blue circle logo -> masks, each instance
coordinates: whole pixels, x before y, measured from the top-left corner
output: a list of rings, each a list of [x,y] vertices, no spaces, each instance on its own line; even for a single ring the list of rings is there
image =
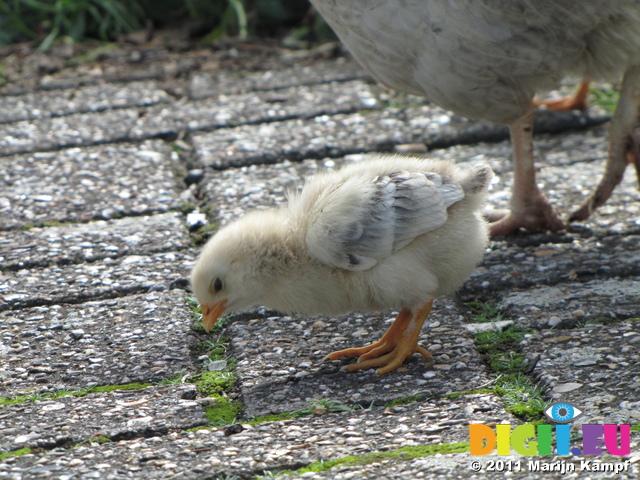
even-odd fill
[[[580,416],[583,412],[578,408],[573,406],[566,403],[560,403],[550,406],[544,413],[549,419],[556,423],[568,423],[574,420]]]

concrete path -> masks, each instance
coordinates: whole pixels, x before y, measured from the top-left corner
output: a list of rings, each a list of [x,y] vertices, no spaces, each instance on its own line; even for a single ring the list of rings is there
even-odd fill
[[[214,230],[245,211],[283,203],[285,191],[321,170],[359,159],[359,154],[393,150],[398,144],[426,144],[432,156],[467,163],[479,159],[489,161],[497,175],[489,199],[491,206],[506,207],[513,174],[506,128],[457,117],[427,103],[423,99],[392,93],[377,85],[352,61],[331,47],[311,51],[284,51],[264,44],[174,50],[160,45],[89,50],[77,63],[59,52],[46,56],[18,49],[2,58],[5,83],[0,90],[0,479],[242,479],[269,477],[288,471],[282,479],[503,479],[507,470],[512,478],[629,478],[640,476],[640,196],[631,170],[608,203],[588,222],[572,226],[566,233],[523,235],[492,242],[484,260],[456,297],[440,298],[420,338],[436,359],[430,369],[415,355],[402,369],[379,378],[373,371],[343,373],[340,363],[321,360],[327,352],[375,340],[393,319],[394,313],[354,314],[339,318],[284,316],[263,308],[229,317],[223,328],[207,336],[199,325],[187,280],[201,243]],[[527,421],[526,410],[565,401],[584,413],[572,424],[572,446],[583,446],[580,423],[633,425],[629,456],[470,456],[469,423],[510,423],[514,427]],[[608,116],[595,105],[588,113],[540,114],[536,141],[540,185],[565,215],[598,181],[606,154]],[[504,349],[492,351],[477,334],[493,324],[477,323],[478,317],[499,322],[509,338],[495,341]],[[500,389],[511,362],[523,371]],[[513,387],[513,379],[537,388],[537,394]]]

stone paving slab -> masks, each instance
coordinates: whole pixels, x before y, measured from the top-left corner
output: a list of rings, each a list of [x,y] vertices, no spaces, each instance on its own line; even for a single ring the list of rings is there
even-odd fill
[[[336,157],[353,153],[391,151],[396,145],[422,143],[431,148],[441,148],[453,145],[503,140],[509,136],[505,127],[459,117],[436,106],[422,105],[403,108],[386,108],[382,111],[364,111],[351,114],[319,116],[311,119],[296,119],[257,125],[244,125],[239,127],[192,135],[192,140],[196,150],[197,161],[201,166],[219,169],[255,164],[278,163],[285,159],[296,161],[309,158]],[[549,131],[560,128],[580,128],[601,123],[608,117],[603,114],[587,117],[573,113],[554,117],[547,114],[540,114],[538,130]],[[425,100],[417,99],[415,103],[422,104]]]
[[[41,225],[45,222],[80,222],[97,219],[108,219],[125,215],[145,215],[179,208],[181,202],[178,190],[178,182],[172,171],[168,148],[163,142],[155,140],[138,144],[123,144],[107,145],[83,149],[73,148],[58,151],[0,158],[4,184],[0,197],[0,230],[14,229],[27,226]]]
[[[395,461],[384,460],[364,466],[355,466],[337,467],[321,473],[308,473],[283,477],[287,480],[347,480],[351,479],[376,480],[382,478],[392,480],[403,480],[409,478],[432,480],[446,479],[465,480],[500,480],[506,478],[521,480],[548,480],[578,479],[591,480],[612,478],[630,480],[636,479],[640,473],[639,457],[633,457],[634,463],[629,463],[626,471],[622,471],[614,475],[611,471],[599,472],[591,469],[597,469],[600,462],[614,466],[622,464],[620,468],[624,468],[624,462],[620,458],[608,455],[585,461],[585,466],[580,459],[561,457],[534,457],[489,455],[485,457],[470,457],[468,453],[437,455],[405,461]],[[471,467],[473,461],[479,462],[479,472]],[[545,464],[549,467],[558,469],[554,471],[543,471]],[[639,440],[636,436],[633,446],[637,448]],[[573,468],[571,473],[559,470]]]
[[[190,74],[186,93],[191,100],[198,100],[222,94],[228,95],[246,93],[252,91],[274,90],[283,89],[305,85],[314,85],[333,82],[344,82],[357,79],[366,80],[371,78],[357,64],[345,58],[340,58],[327,61],[317,61],[310,64],[297,63],[283,68],[265,70],[254,72],[234,72],[218,69],[207,69],[205,65],[203,71],[195,71]]]
[[[80,113],[97,112],[113,109],[131,107],[143,107],[168,102],[171,98],[164,90],[160,89],[157,82],[133,82],[126,84],[117,84],[95,85],[60,91],[46,92],[33,92],[20,96],[8,96],[0,97],[0,123],[12,123],[20,121],[33,121],[39,119],[63,116]]]
[[[188,249],[191,245],[190,239],[185,229],[182,215],[173,212],[151,216],[129,217],[105,221],[97,221],[84,224],[74,224],[22,230],[12,230],[5,232],[0,240],[0,270],[17,270],[25,268],[42,267],[52,264],[63,265],[63,264],[89,262],[110,258],[115,258],[133,254],[146,255],[156,253]]]
[[[177,290],[154,292],[105,300],[68,305],[57,302],[53,305],[0,312],[0,359],[0,397],[64,389],[77,389],[93,385],[116,385],[134,382],[155,382],[193,371],[190,348],[194,335],[190,328],[191,314],[185,299],[185,291]]]
[[[166,85],[156,80],[120,83],[103,83],[43,92],[31,92],[15,96],[0,96],[0,124],[62,116],[81,113],[95,113],[113,109],[133,107],[147,107],[161,103],[168,103],[176,100],[164,90],[168,87],[172,93],[184,85],[180,83]],[[315,85],[338,81],[346,81],[369,78],[355,63],[342,59],[342,61],[320,62],[309,65],[296,65],[276,71],[271,70],[258,72],[238,73],[224,71],[206,72],[197,71],[190,74],[186,94],[191,100],[199,100],[223,95],[236,95],[253,91],[285,89],[302,85]]]
[[[80,397],[69,395],[49,400],[37,400],[11,405],[5,408],[0,416],[0,428],[4,432],[0,442],[0,451],[6,452],[21,448],[40,448],[49,449],[62,446],[74,446],[98,436],[114,440],[165,435],[171,431],[183,430],[205,425],[207,421],[200,404],[195,400],[196,394],[194,385],[184,384],[144,388],[132,391],[116,390],[109,392],[90,393]],[[13,424],[14,417],[21,417],[20,427],[16,428]],[[49,417],[55,417],[55,423],[49,424]]]
[[[88,451],[83,446],[69,451],[52,450],[41,456],[37,463],[30,455],[15,458],[0,466],[0,474],[14,472],[38,478],[38,474],[61,474],[73,459],[82,458],[82,463],[76,461],[74,467],[83,466],[79,478],[93,478],[90,472],[100,472],[100,478],[163,478],[171,476],[182,478],[215,478],[226,473],[251,478],[265,470],[344,457],[349,455],[392,450],[403,447],[467,441],[469,421],[479,421],[487,424],[505,421],[516,423],[515,419],[502,409],[499,399],[490,395],[474,395],[453,400],[432,400],[399,407],[358,410],[251,425],[245,424],[239,433],[229,435],[224,428],[206,429],[194,432],[176,432],[168,435],[95,445]],[[112,405],[100,405],[92,409],[97,412],[107,410]],[[80,399],[74,399],[79,408],[87,408],[86,403]],[[137,397],[128,397],[126,403],[138,403]],[[175,402],[175,394],[170,390],[168,402]],[[36,405],[33,410],[42,409],[42,405]],[[137,394],[148,396],[146,390]],[[136,411],[140,406],[133,406],[131,410]],[[119,402],[117,397],[109,403]],[[127,416],[122,423],[132,418]]]
[[[374,108],[377,103],[366,83],[358,80],[284,89],[273,92],[258,92],[236,95],[221,95],[214,102],[210,99],[147,107],[143,110],[126,108],[96,113],[84,113],[55,118],[0,124],[0,156],[78,146],[86,146],[103,143],[141,140],[164,136],[177,136],[183,132],[281,120],[294,117],[349,112],[364,108]]]
[[[529,325],[538,328],[559,327],[570,328],[587,323],[601,321],[608,322],[630,318],[640,318],[640,277],[632,277],[621,279],[612,278],[581,283],[562,283],[552,286],[545,286],[527,289],[526,291],[515,291],[504,296],[501,303],[503,309],[512,317],[526,318]]]
[[[529,335],[522,341],[525,352],[530,360],[537,359],[534,375],[539,378],[548,389],[550,398],[576,406],[584,412],[583,417],[576,420],[576,424],[589,423],[597,423],[636,424],[640,423],[640,400],[638,393],[640,386],[640,356],[637,351],[640,340],[640,322],[636,319],[604,325],[590,324],[571,330],[560,329],[548,330]]]
[[[74,265],[50,266],[43,268],[28,268],[17,271],[0,272],[0,310],[22,308],[39,305],[53,305],[57,303],[77,303],[94,298],[110,298],[145,291],[163,291],[178,286],[187,287],[190,271],[195,262],[195,255],[190,252],[168,252],[149,255],[130,255],[116,259],[106,258],[97,262]]]
[[[241,392],[245,402],[245,413],[251,417],[296,410],[304,407],[306,401],[311,398],[338,400],[346,404],[381,405],[394,399],[420,395],[432,398],[452,393],[474,390],[492,383],[474,346],[472,336],[464,327],[462,314],[451,301],[439,299],[425,325],[420,342],[433,356],[433,365],[429,367],[423,357],[415,355],[399,370],[391,375],[377,376],[374,369],[351,373],[343,372],[340,367],[356,360],[348,359],[338,362],[323,361],[324,357],[333,351],[356,346],[364,346],[380,338],[392,323],[397,312],[351,315],[338,318],[292,316],[266,316],[258,312],[243,315],[228,328],[223,335],[231,337],[231,355],[237,359],[236,371],[242,381]]]

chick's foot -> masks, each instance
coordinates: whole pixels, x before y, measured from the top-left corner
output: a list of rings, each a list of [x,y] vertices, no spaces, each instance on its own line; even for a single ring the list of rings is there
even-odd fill
[[[349,372],[379,367],[377,371],[379,375],[387,373],[400,367],[406,359],[415,353],[419,353],[430,361],[432,358],[431,354],[417,343],[422,326],[431,309],[432,301],[430,301],[414,314],[409,309],[403,309],[389,329],[380,340],[364,347],[346,349],[330,353],[325,359],[335,360],[345,357],[359,357],[358,362],[344,367]]]

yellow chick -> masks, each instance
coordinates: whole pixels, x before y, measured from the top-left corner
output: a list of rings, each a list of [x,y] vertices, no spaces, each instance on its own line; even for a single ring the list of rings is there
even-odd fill
[[[380,340],[362,348],[352,348],[332,353],[326,358],[359,357],[359,361],[346,367],[350,371],[379,367],[378,375],[400,367],[405,359],[417,352],[430,359],[430,354],[418,344],[419,333],[436,297],[457,290],[481,259],[488,240],[487,226],[479,214],[493,171],[485,163],[465,169],[447,161],[428,160],[391,155],[381,155],[311,178],[301,191],[291,194],[286,207],[252,212],[222,228],[204,247],[190,276],[194,291],[202,307],[204,327],[208,333],[222,314],[261,305],[286,313],[337,315],[353,311],[376,311],[393,308],[400,311],[395,321]]]

